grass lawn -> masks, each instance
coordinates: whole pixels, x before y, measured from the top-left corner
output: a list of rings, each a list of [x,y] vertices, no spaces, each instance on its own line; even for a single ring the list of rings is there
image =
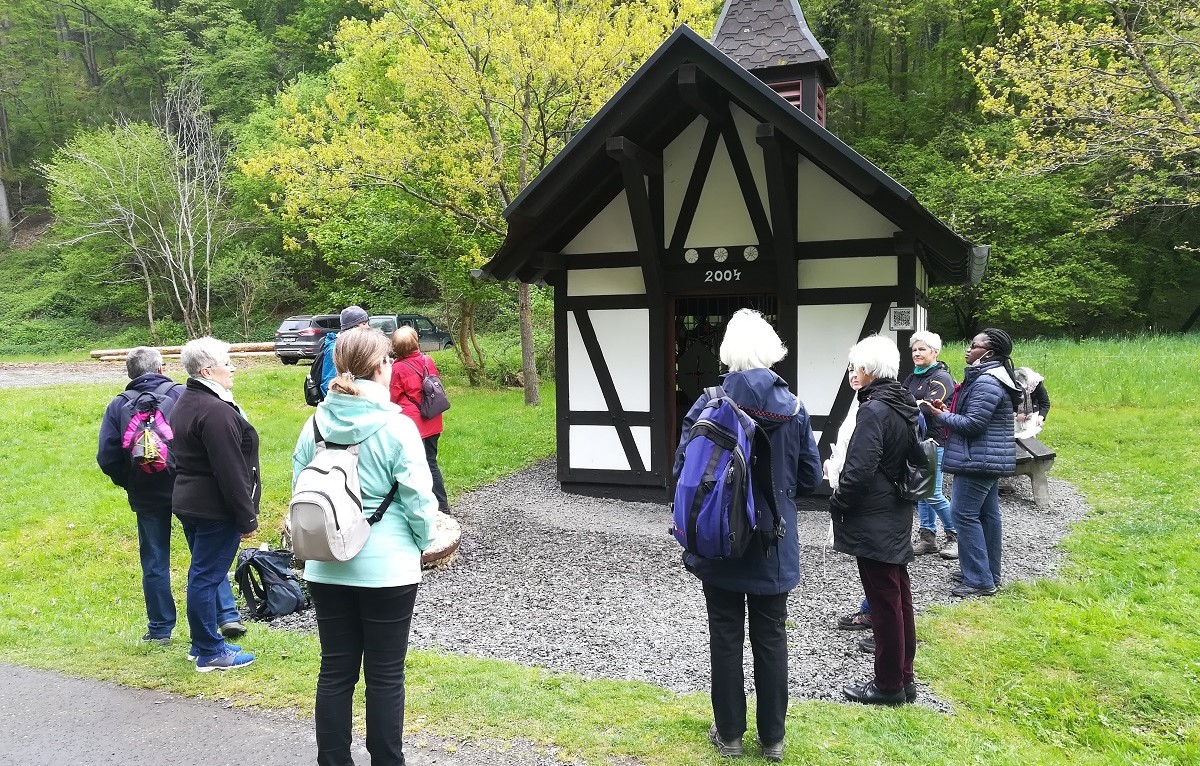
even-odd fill
[[[921,707],[886,710],[825,703],[792,704],[785,764],[1200,764],[1200,642],[1194,620],[1200,615],[1200,535],[1200,382],[1196,375],[1200,337],[1183,338],[1018,344],[1018,360],[1044,373],[1054,405],[1044,437],[1059,453],[1054,475],[1077,483],[1094,510],[1066,542],[1070,558],[1059,579],[1009,587],[994,598],[939,609],[919,620],[918,674],[956,709],[950,716]],[[0,390],[7,436],[0,448],[0,568],[0,660],[249,705],[275,705],[310,715],[318,658],[316,637],[277,633],[253,624],[246,642],[263,660],[239,674],[195,674],[183,657],[187,643],[147,648],[138,641],[144,629],[134,523],[123,497],[94,466],[96,427],[112,387],[94,386]],[[704,735],[711,715],[706,695],[676,695],[643,683],[588,681],[505,663],[430,652],[410,653],[407,728],[452,737],[524,738],[557,747],[561,758],[600,764],[619,757],[652,764],[718,763]],[[472,391],[455,387],[440,456],[452,496],[553,452],[553,391],[546,387],[541,409],[523,408],[520,391]],[[287,504],[290,450],[308,410],[300,400],[300,379],[306,368],[262,366],[238,372],[236,394],[262,434],[265,485],[263,529],[275,530]],[[177,535],[175,572],[187,568],[182,535]],[[948,345],[943,354],[953,365],[962,349]],[[703,650],[704,636],[679,637]],[[751,730],[746,753],[756,758]]]

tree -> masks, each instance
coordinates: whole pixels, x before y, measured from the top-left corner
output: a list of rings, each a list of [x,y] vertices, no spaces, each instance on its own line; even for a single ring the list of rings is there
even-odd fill
[[[97,238],[110,243],[117,255],[111,267],[117,279],[140,278],[146,290],[148,321],[153,328],[156,289],[161,288],[191,337],[208,334],[211,328],[211,266],[223,243],[241,226],[229,213],[224,191],[226,148],[214,135],[210,119],[203,112],[200,91],[192,81],[170,91],[158,114],[158,126],[122,121],[111,127],[81,134],[58,152],[51,163],[40,168],[50,184],[52,206],[69,233],[66,246]]]
[[[701,0],[645,0],[617,3],[601,0],[398,0],[371,4],[382,13],[375,21],[346,20],[333,43],[338,62],[331,70],[326,98],[302,107],[296,96],[286,92],[279,102],[287,116],[280,145],[247,161],[246,172],[271,175],[283,189],[281,204],[293,219],[316,222],[363,188],[392,188],[454,219],[480,244],[472,249],[478,266],[504,235],[503,210],[680,22],[710,27],[715,4]],[[529,285],[518,289],[526,404],[540,402],[532,339]]]
[[[1000,153],[983,144],[976,145],[976,159],[984,174],[998,170],[1043,173],[1076,166],[1097,165],[1113,170],[1114,180],[1096,196],[1111,201],[1105,221],[1109,224],[1146,208],[1183,209],[1200,207],[1200,7],[1192,0],[1085,0],[1066,11],[1058,0],[1025,0],[1019,25],[1007,30],[996,15],[1000,33],[995,43],[967,54],[966,63],[982,94],[981,107],[985,113],[1013,120],[1015,145]]]

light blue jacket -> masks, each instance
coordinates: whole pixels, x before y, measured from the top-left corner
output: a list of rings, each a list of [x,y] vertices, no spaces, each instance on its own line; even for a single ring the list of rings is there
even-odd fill
[[[395,481],[399,484],[398,492],[382,519],[374,526],[364,548],[347,562],[305,562],[304,579],[321,583],[365,587],[397,587],[421,582],[420,552],[432,542],[437,506],[423,444],[414,424],[390,401],[387,388],[372,381],[355,380],[364,395],[356,396],[331,391],[302,429],[293,454],[293,488],[300,472],[316,454],[313,417],[325,441],[340,444],[360,444],[358,466],[365,515],[373,514]]]

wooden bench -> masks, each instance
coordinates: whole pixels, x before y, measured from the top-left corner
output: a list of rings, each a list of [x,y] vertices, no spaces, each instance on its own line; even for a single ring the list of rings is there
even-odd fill
[[[1036,438],[1016,438],[1016,475],[1030,475],[1035,504],[1039,508],[1047,508],[1050,502],[1048,487],[1047,475],[1053,465],[1056,453]]]

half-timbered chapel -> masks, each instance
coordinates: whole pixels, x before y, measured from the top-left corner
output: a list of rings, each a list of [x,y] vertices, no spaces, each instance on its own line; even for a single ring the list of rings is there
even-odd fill
[[[775,368],[808,408],[824,456],[853,400],[845,377],[847,351],[857,340],[874,333],[890,335],[905,350],[913,331],[926,327],[926,294],[930,285],[975,283],[983,276],[989,249],[964,240],[916,201],[914,195],[825,129],[825,91],[837,82],[828,57],[811,32],[796,0],[726,0],[711,44],[686,27],[678,28],[507,209],[508,237],[483,272],[497,279],[547,283],[554,291],[558,478],[566,490],[666,489],[681,418],[704,387],[720,382],[718,351],[725,321],[740,307],[754,307],[773,323],[790,352]]]

